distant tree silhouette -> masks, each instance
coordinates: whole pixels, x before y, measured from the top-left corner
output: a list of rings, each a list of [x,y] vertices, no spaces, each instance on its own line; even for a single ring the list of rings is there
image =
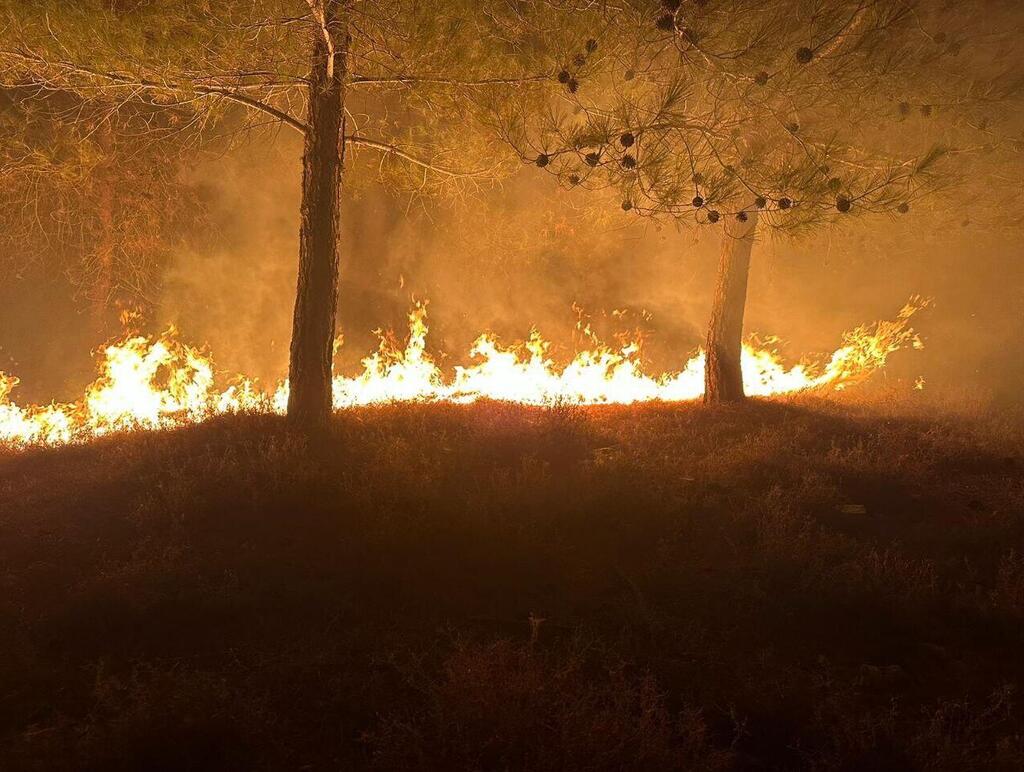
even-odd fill
[[[67,275],[78,296],[88,302],[96,332],[107,333],[115,311],[155,302],[162,265],[186,223],[193,228],[201,223],[201,211],[179,173],[182,155],[198,138],[189,113],[113,99],[84,99],[74,92],[47,88],[30,78],[0,85],[0,126],[5,140],[0,148],[0,272],[12,278],[39,264]]]

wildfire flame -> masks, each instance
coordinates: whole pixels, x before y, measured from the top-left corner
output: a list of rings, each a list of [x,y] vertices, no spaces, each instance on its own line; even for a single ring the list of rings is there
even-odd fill
[[[383,338],[376,352],[362,360],[362,372],[353,378],[339,375],[333,379],[333,404],[336,409],[391,402],[432,401],[467,403],[486,398],[538,406],[563,402],[579,404],[629,404],[653,400],[684,401],[699,398],[704,390],[704,352],[699,350],[680,371],[652,377],[642,371],[637,342],[615,349],[599,345],[580,352],[562,369],[548,357],[549,344],[535,331],[521,347],[502,347],[492,335],[480,335],[469,352],[477,364],[456,368],[448,378],[426,351],[426,308],[418,304],[409,315],[409,338],[403,350]],[[271,392],[263,391],[251,379],[241,378],[224,390],[217,390],[212,359],[179,340],[173,328],[157,338],[133,336],[104,348],[99,376],[78,403],[21,407],[9,400],[18,378],[0,373],[0,443],[18,446],[59,444],[82,441],[116,431],[170,428],[197,422],[218,414],[246,411],[284,413],[289,387],[284,380]],[[785,366],[776,351],[745,344],[742,353],[744,388],[749,396],[770,396],[814,389],[842,390],[884,366],[890,354],[904,347],[922,347],[908,320],[928,303],[913,297],[894,319],[860,327],[843,335],[843,343],[825,363]]]

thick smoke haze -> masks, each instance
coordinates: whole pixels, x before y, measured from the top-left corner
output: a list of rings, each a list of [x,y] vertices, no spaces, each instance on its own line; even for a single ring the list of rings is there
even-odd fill
[[[339,325],[345,339],[336,364],[349,373],[378,345],[373,330],[392,330],[403,338],[407,313],[414,301],[428,301],[431,353],[445,365],[462,364],[475,336],[492,330],[506,343],[524,339],[535,325],[552,342],[555,361],[564,361],[582,341],[575,327],[580,314],[606,342],[641,331],[651,372],[678,369],[703,340],[719,247],[719,230],[651,221],[624,212],[603,192],[562,189],[546,174],[529,167],[510,180],[440,199],[390,193],[375,185],[349,185],[345,195]],[[935,302],[915,323],[926,344],[924,351],[898,354],[881,378],[907,389],[921,375],[930,390],[965,389],[999,398],[1014,397],[1024,383],[1024,260],[1017,230],[949,214],[948,202],[935,202],[898,218],[852,218],[802,239],[765,235],[754,248],[746,331],[780,337],[779,347],[792,361],[835,349],[843,332],[862,323],[892,316],[912,294],[930,296]],[[286,372],[297,254],[300,146],[281,138],[276,144],[254,145],[197,163],[189,173],[191,188],[204,208],[207,224],[174,253],[161,282],[161,293],[142,325],[149,332],[174,324],[185,341],[208,346],[220,370],[276,380]],[[22,377],[19,400],[72,399],[92,377],[91,353],[101,342],[63,275],[27,270],[0,288],[0,369]]]

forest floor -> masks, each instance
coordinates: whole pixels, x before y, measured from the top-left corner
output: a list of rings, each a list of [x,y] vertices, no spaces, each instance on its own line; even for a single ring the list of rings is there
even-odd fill
[[[184,430],[111,437],[82,446],[0,453],[0,765],[4,770],[387,769],[485,770],[1021,769],[1024,762],[1024,450],[1024,413],[905,399],[827,400],[806,397],[712,410],[699,405],[532,409],[501,404],[388,406],[340,413],[324,438],[303,442],[276,417],[236,415]]]

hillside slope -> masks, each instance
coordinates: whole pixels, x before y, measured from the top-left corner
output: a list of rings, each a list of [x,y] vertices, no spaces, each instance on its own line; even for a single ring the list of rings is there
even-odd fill
[[[306,444],[273,417],[229,417],[187,430],[113,437],[85,446],[0,454],[0,767],[7,769],[572,769],[1019,768],[1024,764],[1024,717],[1017,694],[1024,663],[1024,422],[1017,416],[955,415],[803,399],[717,410],[693,406],[528,409],[499,404],[395,406],[339,414],[326,438]]]

